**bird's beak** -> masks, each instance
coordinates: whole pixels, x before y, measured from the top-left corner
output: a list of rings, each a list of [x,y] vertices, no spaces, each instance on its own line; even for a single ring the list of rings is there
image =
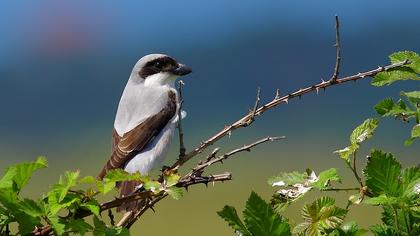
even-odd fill
[[[179,76],[183,76],[188,74],[192,72],[192,69],[189,67],[183,64],[178,64],[178,67],[177,67],[171,72],[175,75]]]

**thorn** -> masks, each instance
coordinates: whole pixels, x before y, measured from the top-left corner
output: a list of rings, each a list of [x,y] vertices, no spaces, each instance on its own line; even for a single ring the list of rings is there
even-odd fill
[[[232,132],[233,131],[229,131],[228,134],[228,138],[231,138]]]
[[[178,83],[183,86],[185,85],[184,81],[183,80],[179,80],[179,82]]]
[[[212,181],[213,188],[215,185],[215,181]]]
[[[276,89],[276,92],[275,99],[279,99],[280,97],[280,93],[279,89]]]
[[[322,84],[327,82],[322,78],[321,79]]]
[[[316,92],[318,96],[319,93],[319,87],[316,87]]]
[[[287,105],[288,103],[288,99],[287,97],[284,101],[286,102]]]
[[[378,69],[382,71],[383,69],[384,71],[384,67],[380,66],[378,66]]]

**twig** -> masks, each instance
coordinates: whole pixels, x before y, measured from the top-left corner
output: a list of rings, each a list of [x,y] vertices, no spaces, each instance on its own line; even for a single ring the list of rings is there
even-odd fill
[[[111,225],[114,226],[115,226],[115,223],[114,216],[111,209],[108,209],[108,216],[110,220]]]
[[[184,135],[182,127],[182,113],[183,97],[182,91],[183,85],[184,85],[182,80],[181,80],[179,81],[178,82],[178,88],[177,86],[179,96],[179,100],[178,117],[178,123],[177,127],[178,127],[180,149],[179,150],[179,158],[181,159],[185,156],[186,150],[184,143]]]
[[[356,151],[353,152],[352,168],[351,168],[355,176],[361,187],[362,189],[364,186],[362,180],[357,171],[357,165],[356,160],[357,154],[356,156]]]
[[[342,191],[351,191],[356,190],[354,191],[358,191],[361,189],[358,187],[354,187],[352,188],[330,188],[320,190],[322,191],[337,191],[335,192]]]
[[[261,90],[259,86],[257,89],[256,100],[254,105],[253,110],[250,111],[251,116],[250,119],[247,120],[244,125],[247,126],[251,124],[254,120],[255,115],[257,110],[259,106],[260,100],[260,94]]]
[[[270,141],[274,141],[282,139],[286,138],[284,137],[286,136],[272,137],[268,137],[264,138],[250,144],[244,146],[240,148],[235,149],[231,151],[216,158],[209,159],[206,161],[202,162],[192,169],[192,171],[186,176],[191,175],[195,175],[196,172],[200,173],[206,168],[218,162],[223,162],[223,161],[231,156],[244,151],[251,151],[251,147],[252,148],[260,144]]]
[[[161,192],[153,197],[153,199],[143,206],[142,207],[141,209],[137,211],[132,213],[133,214],[128,217],[126,217],[119,222],[118,225],[123,227],[130,228],[139,217],[146,211],[151,208],[158,202],[163,199],[168,195],[166,192],[162,191]],[[207,176],[203,176],[192,178],[182,180],[175,185],[178,187],[182,187],[186,188],[189,186],[202,183],[207,184],[212,182],[227,181],[232,179],[232,177],[230,173],[226,173],[222,174]]]
[[[250,113],[241,118],[230,125],[227,126],[217,133],[205,141],[201,142],[198,146],[191,151],[185,154],[185,155],[182,159],[178,159],[171,167],[171,169],[176,170],[193,157],[199,154],[205,149],[233,131],[239,128],[244,127],[249,120],[261,115],[265,112],[279,105],[288,101],[293,98],[299,97],[305,94],[332,86],[342,84],[351,81],[356,81],[368,77],[372,77],[381,72],[400,67],[412,63],[408,60],[397,63],[379,67],[375,69],[364,72],[338,79],[334,82],[330,80],[331,81],[322,81],[319,83],[299,90],[280,97],[275,97],[273,100],[258,108],[255,113]]]
[[[336,41],[335,45],[336,49],[336,61],[333,75],[332,76],[330,81],[332,82],[336,82],[337,78],[338,80],[340,66],[341,58],[341,50],[340,43],[339,24],[339,18],[337,14],[335,17],[335,23],[336,37]]]
[[[200,161],[198,164],[200,165],[205,163],[216,157],[216,155],[220,150],[220,148],[218,147],[214,149],[205,159]]]

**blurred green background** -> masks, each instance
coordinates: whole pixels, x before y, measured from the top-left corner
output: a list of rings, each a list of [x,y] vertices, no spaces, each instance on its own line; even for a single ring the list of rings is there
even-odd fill
[[[150,53],[166,53],[191,66],[195,72],[185,78],[184,105],[189,115],[183,122],[188,150],[246,113],[253,106],[256,88],[261,86],[263,102],[272,99],[277,88],[286,93],[330,77],[335,63],[334,35],[334,15],[339,14],[341,21],[342,64],[341,75],[348,75],[389,63],[387,56],[393,52],[404,49],[420,52],[419,1],[228,1],[218,0],[206,2],[205,1],[129,1],[119,4],[109,1],[0,1],[0,169],[17,162],[34,160],[37,155],[45,155],[51,164],[48,169],[36,174],[24,195],[31,197],[41,196],[65,170],[80,170],[83,175],[96,175],[109,156],[111,131],[118,101],[132,67],[141,56]],[[382,98],[389,96],[397,97],[400,91],[418,90],[418,84],[411,82],[400,82],[390,87],[373,88],[367,80],[327,89],[325,93],[308,95],[268,112],[249,128],[237,131],[217,144],[224,152],[268,135],[286,135],[286,140],[257,147],[253,152],[237,155],[230,160],[209,170],[208,174],[229,171],[233,174],[233,181],[213,186],[194,186],[180,201],[166,199],[134,226],[132,235],[233,235],[232,231],[215,213],[227,204],[242,208],[252,189],[268,200],[274,189],[266,184],[266,179],[280,172],[312,168],[317,171],[337,166],[344,177],[343,186],[356,186],[355,180],[333,151],[347,145],[350,131],[365,119],[376,115],[372,107]],[[373,140],[366,144],[359,156],[362,163],[370,148],[380,148],[394,153],[405,166],[417,164],[419,160],[419,141],[407,148],[402,143],[409,135],[411,126],[391,119],[383,121]],[[364,227],[379,221],[379,211],[373,207],[355,206],[346,220],[357,220]],[[318,193],[312,193],[303,200],[297,202],[285,214],[294,221],[300,221],[300,208],[304,201],[312,201]],[[166,164],[173,162],[177,155],[177,136]],[[342,207],[351,193],[336,194]]]

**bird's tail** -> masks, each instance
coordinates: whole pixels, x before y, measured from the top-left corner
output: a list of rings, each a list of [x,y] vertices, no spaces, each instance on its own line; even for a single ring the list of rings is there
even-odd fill
[[[117,187],[119,187],[120,191],[120,197],[125,197],[130,195],[136,192],[136,188],[140,185],[140,182],[138,181],[124,181],[126,182],[118,183]],[[117,208],[117,212],[126,211],[132,211],[137,209],[141,200],[137,201],[135,201],[123,204]]]

